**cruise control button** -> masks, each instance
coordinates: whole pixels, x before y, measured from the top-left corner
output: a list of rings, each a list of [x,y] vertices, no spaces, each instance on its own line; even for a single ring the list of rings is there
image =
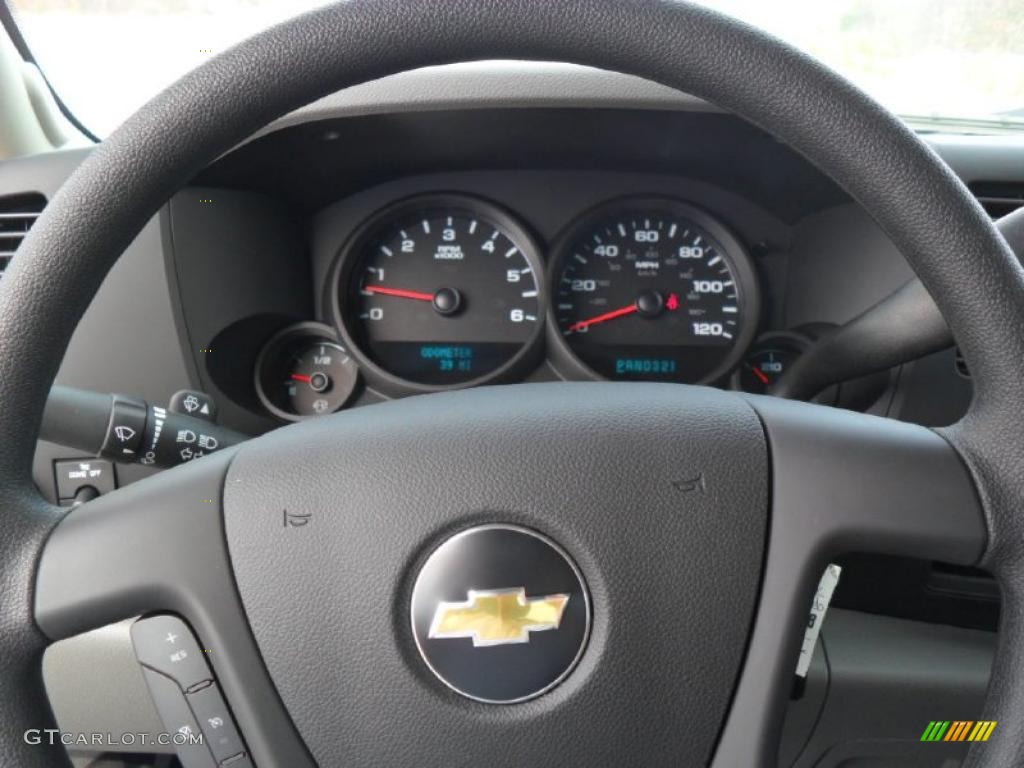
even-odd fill
[[[181,619],[170,615],[161,615],[143,619],[132,625],[131,634],[137,657],[140,663],[166,675],[178,683],[182,690],[187,690],[213,677],[198,645],[189,628]]]
[[[217,685],[215,684],[186,695],[187,700],[203,734],[206,743],[218,761],[224,761],[243,752],[245,748],[229,711]]]
[[[217,764],[212,756],[209,748],[203,742],[205,738],[196,721],[182,693],[172,680],[149,669],[142,669],[156,708],[183,768],[214,768]]]

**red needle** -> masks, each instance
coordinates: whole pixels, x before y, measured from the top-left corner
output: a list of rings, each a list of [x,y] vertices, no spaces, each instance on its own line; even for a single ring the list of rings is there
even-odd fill
[[[297,374],[294,373],[289,377],[294,380],[306,383],[311,383],[311,376],[307,375]]]
[[[415,291],[379,286],[365,286],[364,289],[367,293],[391,296],[422,301],[433,301],[433,294]]]
[[[749,366],[751,370],[758,379],[765,385],[770,385],[770,378],[762,371],[758,368],[753,366]]]
[[[638,311],[636,304],[634,303],[627,306],[607,312],[589,319],[578,321],[567,328],[567,332],[576,332],[595,324],[603,322],[634,313]]]

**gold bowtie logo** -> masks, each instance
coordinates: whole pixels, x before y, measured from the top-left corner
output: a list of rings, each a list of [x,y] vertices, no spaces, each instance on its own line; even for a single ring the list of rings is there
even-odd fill
[[[524,588],[485,591],[468,590],[466,602],[439,602],[429,632],[429,638],[471,638],[475,647],[529,642],[531,632],[557,629],[570,597],[566,593],[528,599]]]

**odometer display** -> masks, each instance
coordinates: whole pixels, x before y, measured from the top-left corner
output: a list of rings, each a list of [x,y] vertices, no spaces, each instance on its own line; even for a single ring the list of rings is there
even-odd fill
[[[538,338],[544,316],[535,250],[527,234],[502,212],[480,201],[453,196],[413,200],[385,213],[369,224],[344,258],[349,268],[343,271],[338,293],[344,330],[372,367],[385,379],[434,388],[484,382],[512,366]]]
[[[556,331],[576,359],[594,374],[612,380],[641,380],[704,383],[718,379],[732,368],[751,341],[757,319],[756,283],[749,258],[736,239],[706,214],[678,202],[663,200],[621,201],[589,214],[562,241],[554,266],[552,296]]]

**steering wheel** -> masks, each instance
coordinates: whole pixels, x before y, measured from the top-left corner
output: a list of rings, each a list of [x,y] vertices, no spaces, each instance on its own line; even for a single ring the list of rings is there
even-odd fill
[[[23,768],[65,764],[62,747],[27,744],[25,730],[54,727],[41,676],[41,655],[49,642],[153,610],[178,614],[196,631],[257,765],[705,765],[727,768],[772,765],[808,606],[823,567],[841,551],[873,551],[985,566],[1002,589],[1001,631],[985,712],[999,727],[970,753],[969,766],[1007,766],[1024,760],[1024,381],[1024,272],[983,212],[952,172],[897,119],[813,59],[750,27],[689,3],[642,0],[402,0],[355,0],[322,8],[273,28],[219,55],[152,100],[90,154],[37,220],[0,287],[0,490],[0,759]],[[164,201],[202,167],[274,118],[332,91],[410,68],[484,58],[562,60],[630,73],[706,98],[768,130],[825,171],[870,213],[905,255],[943,312],[972,370],[975,392],[968,416],[950,429],[934,430],[817,406],[687,386],[620,383],[521,385],[416,397],[294,425],[112,493],[68,513],[43,502],[29,477],[44,402],[70,336],[112,263]],[[411,608],[426,578],[451,600],[466,587],[517,589],[540,574],[534,556],[467,535],[490,530],[525,532],[572,565],[580,593],[549,596],[539,610],[573,610],[578,653],[567,662],[551,655],[570,625],[537,619],[516,643],[489,645],[478,636],[425,641]],[[513,657],[512,675],[525,678],[559,664],[557,685],[535,686],[521,703],[489,704],[470,694]],[[459,666],[460,684],[435,673],[445,663]],[[301,527],[287,525],[287,512],[307,516]],[[437,558],[451,547],[464,547],[459,557]]]

